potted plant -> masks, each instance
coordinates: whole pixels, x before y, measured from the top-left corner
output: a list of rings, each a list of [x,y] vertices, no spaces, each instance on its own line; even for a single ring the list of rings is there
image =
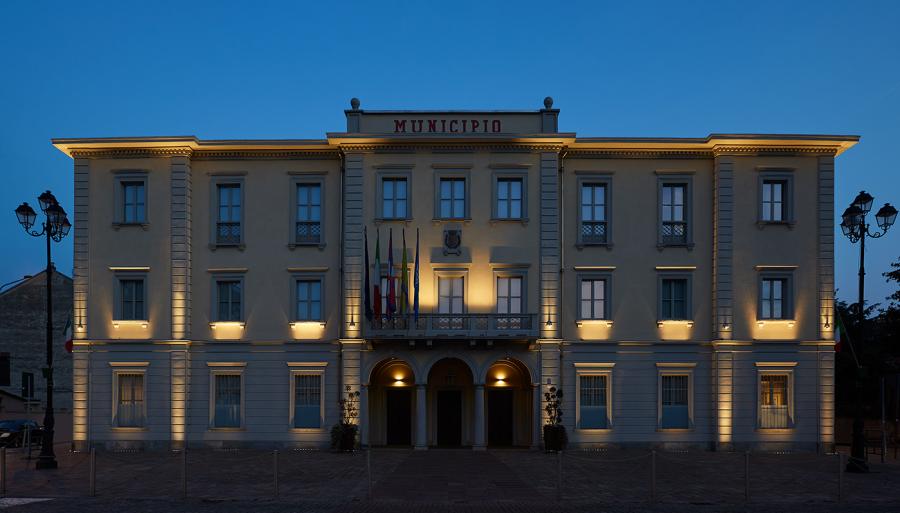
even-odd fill
[[[356,422],[358,417],[358,411],[359,391],[351,391],[351,387],[347,384],[346,389],[346,397],[338,400],[341,412],[341,421],[333,426],[331,430],[331,449],[339,451],[351,451],[355,449],[357,442],[358,426]]]
[[[568,439],[565,427],[562,423],[563,413],[561,409],[561,404],[563,397],[563,390],[552,386],[545,393],[545,399],[546,405],[545,410],[547,414],[547,423],[543,427],[543,431],[545,450],[558,452],[564,449],[568,443]]]

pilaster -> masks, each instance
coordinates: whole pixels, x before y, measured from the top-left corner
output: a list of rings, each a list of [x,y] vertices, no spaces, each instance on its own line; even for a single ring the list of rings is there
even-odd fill
[[[823,340],[833,340],[835,323],[834,316],[834,156],[829,156],[818,157],[817,218],[817,303],[819,316],[817,322],[819,338]]]
[[[538,320],[542,338],[556,339],[560,337],[559,318],[560,247],[559,226],[559,161],[557,152],[543,152],[541,154],[540,175],[540,265],[541,315]]]
[[[344,168],[343,205],[343,282],[344,312],[342,329],[344,338],[351,339],[362,337],[361,294],[363,235],[363,155],[358,153],[350,153],[345,156]]]
[[[713,352],[714,358],[713,363],[714,367],[713,386],[716,409],[715,444],[716,450],[727,451],[733,449],[734,367],[734,355],[731,349],[727,347],[716,347]]]
[[[185,448],[187,442],[186,438],[188,391],[190,380],[190,354],[186,347],[182,349],[175,349],[170,354],[170,424],[171,450],[179,450]]]
[[[72,361],[73,371],[72,375],[73,399],[73,451],[86,451],[90,447],[88,418],[89,406],[89,377],[90,353],[82,346],[76,346],[72,355]]]
[[[73,276],[73,322],[74,326],[73,335],[74,339],[87,339],[87,317],[89,265],[90,254],[89,247],[89,174],[90,160],[85,158],[74,158],[74,233]]]
[[[190,158],[186,156],[173,156],[170,161],[171,186],[170,245],[172,332],[172,340],[184,340],[190,338],[191,316],[191,184],[191,169]]]
[[[834,448],[835,414],[834,394],[835,390],[835,354],[832,346],[820,346],[817,356],[818,372],[817,382],[818,386],[819,414],[819,452],[831,452]]]
[[[713,304],[714,310],[712,331],[714,338],[721,340],[729,340],[733,338],[733,271],[732,267],[733,257],[733,222],[734,208],[733,186],[734,158],[727,156],[716,156],[715,161],[714,188],[714,235],[713,272]]]

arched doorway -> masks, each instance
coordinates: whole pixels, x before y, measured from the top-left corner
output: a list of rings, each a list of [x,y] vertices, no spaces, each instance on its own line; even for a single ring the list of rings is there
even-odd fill
[[[493,447],[530,446],[532,442],[533,409],[532,398],[533,391],[529,372],[526,366],[519,361],[511,358],[506,358],[491,365],[485,376],[485,400],[487,432],[486,440],[488,445]]]
[[[406,362],[396,359],[389,359],[378,364],[372,371],[369,388],[369,407],[370,443],[374,445],[399,446],[411,446],[413,441],[415,400],[415,378],[413,370]]]
[[[428,375],[429,417],[431,426],[429,439],[438,447],[459,447],[472,445],[472,412],[474,383],[472,371],[466,363],[456,358],[446,358],[437,362],[432,366]]]

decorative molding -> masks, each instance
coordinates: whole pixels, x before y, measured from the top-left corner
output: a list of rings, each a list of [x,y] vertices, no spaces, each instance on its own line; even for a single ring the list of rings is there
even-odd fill
[[[497,151],[553,152],[558,152],[565,146],[561,144],[531,144],[527,143],[519,144],[508,143],[502,144],[488,142],[479,144],[474,143],[467,145],[450,144],[444,145],[430,143],[419,145],[402,145],[385,143],[381,144],[374,143],[368,144],[341,144],[341,149],[347,152],[361,153],[382,152],[400,153],[405,152],[411,153],[421,150],[428,150],[436,152],[447,151],[465,151],[472,152],[480,150]]]
[[[840,151],[840,146],[816,146],[812,147],[806,146],[778,146],[756,145],[718,145],[713,147],[712,153],[716,156],[725,155],[747,155],[754,156],[758,155],[762,156],[769,155],[815,155],[834,156]]]
[[[578,271],[612,271],[616,269],[616,266],[573,266],[573,270]]]
[[[661,362],[657,362],[656,365],[659,368],[695,368],[697,365],[697,362],[683,363]]]
[[[341,154],[336,150],[275,150],[198,150],[193,153],[192,160],[239,160],[243,159],[266,160],[339,160]]]
[[[327,272],[330,267],[324,266],[319,266],[317,267],[288,267],[286,270],[289,272],[295,273],[316,272]]]
[[[217,368],[222,367],[246,367],[248,363],[244,362],[207,362],[207,367],[213,367]]]
[[[775,368],[796,367],[798,364],[798,362],[755,362],[755,367],[770,368]]]
[[[305,367],[322,368],[327,366],[329,362],[286,362],[288,367]]]
[[[600,149],[596,150],[584,149],[569,149],[565,159],[591,159],[596,158],[619,159],[639,158],[644,159],[706,159],[713,158],[713,152],[709,150],[679,150],[675,149],[671,150],[649,149],[623,149],[619,150],[611,149]]]
[[[188,147],[165,147],[163,148],[116,148],[76,149],[72,150],[71,155],[74,158],[86,158],[90,159],[107,158],[145,158],[168,157],[180,156],[185,157],[191,157],[193,153],[192,149]]]
[[[131,362],[112,362],[108,362],[110,367],[147,367],[151,364],[147,361]]]

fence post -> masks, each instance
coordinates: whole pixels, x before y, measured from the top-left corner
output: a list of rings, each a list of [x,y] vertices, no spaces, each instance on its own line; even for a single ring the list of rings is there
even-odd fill
[[[89,460],[89,478],[90,496],[95,498],[96,494],[96,455],[95,448],[91,447],[90,451]]]
[[[745,452],[744,464],[745,484],[745,501],[748,502],[750,501],[750,452],[749,450]]]
[[[843,486],[843,470],[844,472],[843,454],[838,452],[838,502],[842,502],[843,498],[843,492],[842,494]]]
[[[279,495],[279,488],[278,473],[279,475],[278,466],[278,461],[279,453],[277,449],[273,451],[273,470],[274,492],[274,496],[277,498]]]
[[[182,462],[182,498],[187,500],[187,446],[186,443],[182,450],[181,456]]]
[[[650,470],[651,474],[650,491],[650,499],[652,503],[656,503],[656,451],[652,449],[651,454],[651,466]]]
[[[557,452],[557,502],[561,502],[562,498],[562,449]]]
[[[0,448],[0,496],[5,497],[7,492],[6,481],[7,477],[6,454],[6,448]]]
[[[373,486],[371,468],[371,449],[367,447],[366,452],[366,461],[367,473],[368,487],[367,491],[368,499],[371,500],[373,495]]]

